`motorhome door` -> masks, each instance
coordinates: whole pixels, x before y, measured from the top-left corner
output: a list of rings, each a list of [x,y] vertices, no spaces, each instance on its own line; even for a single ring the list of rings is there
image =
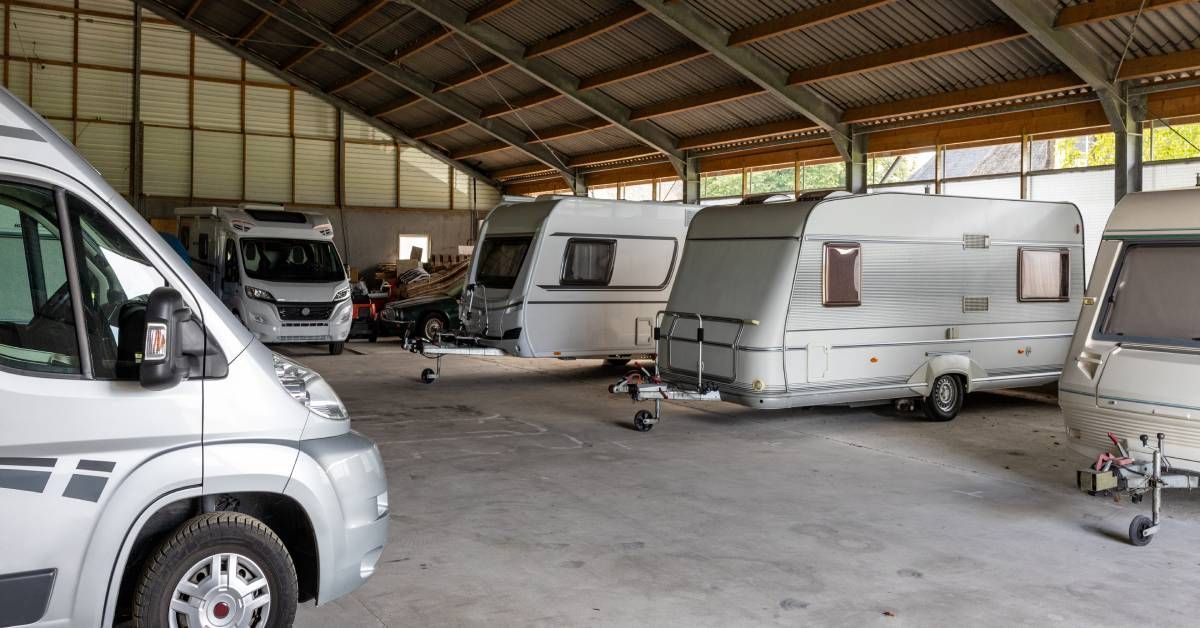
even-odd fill
[[[231,309],[235,308],[241,287],[238,242],[231,236],[225,235],[223,241],[220,272],[222,277],[219,295],[223,303]]]
[[[1200,402],[1194,386],[1200,377],[1200,287],[1194,279],[1200,272],[1200,243],[1145,242],[1125,245],[1113,279],[1108,287],[1095,338],[1116,343],[1102,362],[1100,379],[1097,386],[1097,402],[1101,407],[1186,420],[1200,419]]]

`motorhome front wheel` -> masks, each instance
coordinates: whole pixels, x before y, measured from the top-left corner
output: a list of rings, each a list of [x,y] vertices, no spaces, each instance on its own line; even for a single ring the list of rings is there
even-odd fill
[[[219,512],[198,516],[185,524],[162,544],[146,565],[134,599],[134,626],[139,628],[165,626],[261,628],[292,626],[297,604],[297,578],[293,562],[282,541],[261,521],[241,513]]]

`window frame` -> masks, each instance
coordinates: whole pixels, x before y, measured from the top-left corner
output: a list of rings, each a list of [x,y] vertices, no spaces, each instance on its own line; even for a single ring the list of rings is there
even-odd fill
[[[1054,303],[1069,302],[1071,295],[1071,284],[1070,249],[1066,247],[1036,246],[1018,247],[1017,266],[1017,279],[1016,294],[1018,302],[1025,303]],[[1060,297],[1022,297],[1025,277],[1023,259],[1026,251],[1043,252],[1058,252],[1061,263],[1060,282]]]
[[[858,242],[830,241],[823,243],[821,259],[821,299],[823,307],[860,307],[862,303],[862,259],[864,254],[862,244]],[[858,285],[858,299],[854,301],[831,301],[828,296],[829,290],[829,249],[834,248],[845,248],[854,247],[858,252],[858,263],[856,269],[856,278]]]
[[[1171,247],[1187,247],[1200,248],[1200,241],[1193,239],[1164,239],[1152,242],[1130,242],[1120,239],[1121,245],[1119,256],[1105,287],[1101,304],[1092,333],[1092,339],[1118,344],[1127,343],[1157,347],[1183,349],[1193,351],[1200,347],[1200,342],[1178,338],[1135,336],[1108,334],[1103,331],[1111,315],[1113,293],[1123,273],[1130,251],[1140,248]]]
[[[564,249],[559,279],[559,286],[610,287],[617,255],[617,238],[573,237],[567,240]],[[574,245],[578,243],[593,244],[609,244],[611,254],[603,281],[589,280],[567,279],[568,264]]]

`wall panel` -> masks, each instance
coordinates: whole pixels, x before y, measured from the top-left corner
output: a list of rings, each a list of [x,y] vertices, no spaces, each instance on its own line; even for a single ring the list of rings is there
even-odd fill
[[[72,117],[72,68],[64,66],[41,64],[33,64],[32,69],[32,90],[31,106],[43,116],[64,117]]]
[[[336,139],[337,112],[333,107],[318,99],[304,92],[296,91],[295,96],[295,131],[298,136],[331,139]]]
[[[396,151],[394,145],[348,143],[346,146],[345,167],[346,204],[352,206],[375,207],[393,207],[396,203]]]
[[[189,71],[190,34],[182,29],[172,26],[144,23],[142,38],[142,67],[147,71],[170,72],[186,76]]]
[[[131,22],[124,20],[116,20],[97,17],[90,17],[79,21],[79,59],[84,63],[124,68],[132,68],[133,46],[133,27]]]
[[[187,127],[189,106],[188,98],[189,84],[186,79],[163,77],[150,75],[142,77],[141,94],[141,115],[144,123]]]
[[[8,70],[9,74],[7,88],[15,95],[28,105],[31,99],[30,92],[30,76],[31,68],[29,63],[16,61],[8,61]]]
[[[405,147],[401,149],[400,164],[400,187],[401,191],[400,206],[407,208],[448,208],[450,203],[449,166],[414,149]]]
[[[12,7],[12,13],[9,17],[10,35],[11,39],[9,48],[11,56],[32,59],[43,59],[69,62],[73,60],[73,21],[68,13],[21,7]]]
[[[129,122],[132,116],[132,74],[84,68],[79,68],[78,73],[78,90],[77,115],[80,120],[99,120]]]
[[[240,59],[202,38],[197,37],[195,43],[195,72],[197,77],[211,77],[240,80],[242,75],[241,70],[242,63]]]
[[[242,144],[243,138],[240,134],[197,130],[194,134],[193,195],[199,198],[222,199],[242,199]]]
[[[289,134],[289,110],[290,96],[288,90],[253,86],[246,86],[246,131],[249,132],[285,135]]]
[[[237,131],[241,129],[241,89],[239,85],[197,80],[193,82],[194,90],[194,123],[197,128]]]
[[[147,126],[144,130],[143,139],[143,162],[144,190],[146,194],[173,197],[190,197],[191,165],[191,134],[188,130]]]
[[[246,200],[287,203],[291,201],[292,175],[292,138],[251,135],[246,135]]]
[[[114,189],[123,194],[129,193],[129,169],[130,165],[129,152],[129,125],[78,121],[75,128],[76,145],[84,156],[95,167]]]
[[[295,139],[296,158],[295,163],[295,202],[322,205],[332,205],[336,204],[335,191],[335,142],[318,140]]]

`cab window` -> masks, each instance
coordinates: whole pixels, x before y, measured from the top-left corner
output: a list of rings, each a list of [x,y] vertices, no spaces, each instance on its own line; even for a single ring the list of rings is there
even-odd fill
[[[137,248],[92,206],[72,194],[68,199],[69,214],[75,236],[77,265],[80,273],[83,312],[92,364],[93,376],[98,379],[137,379],[142,347],[146,304],[150,291],[165,285],[165,280]]]
[[[0,181],[0,366],[22,370],[56,374],[80,374],[80,361],[74,315],[54,197],[49,189]]]

